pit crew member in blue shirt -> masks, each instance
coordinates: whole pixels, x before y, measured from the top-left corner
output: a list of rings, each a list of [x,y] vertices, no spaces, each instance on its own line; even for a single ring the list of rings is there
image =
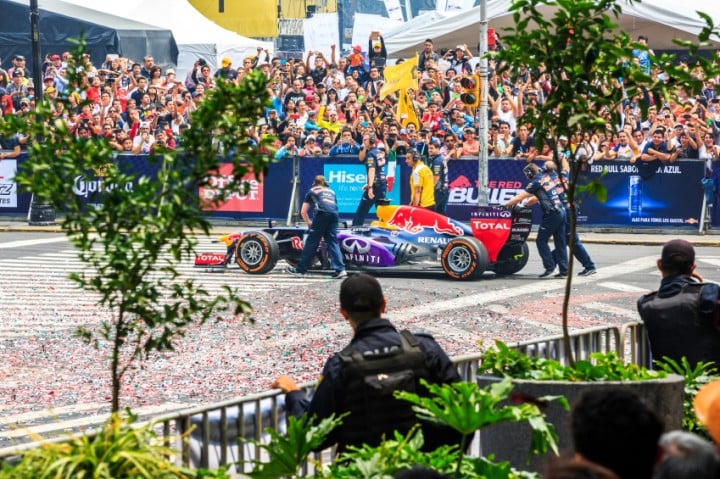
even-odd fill
[[[302,251],[301,257],[296,267],[288,266],[286,272],[296,277],[304,277],[311,264],[312,259],[317,252],[320,240],[324,238],[333,271],[332,277],[336,279],[343,278],[347,276],[343,259],[339,246],[337,237],[338,227],[338,208],[335,194],[330,188],[324,176],[319,175],[314,178],[313,185],[306,195],[301,210],[301,216],[305,221],[310,229]],[[311,205],[315,207],[314,218],[310,220],[309,213]]]
[[[377,204],[386,199],[387,192],[386,163],[386,148],[384,144],[376,144],[376,139],[375,135],[371,133],[363,136],[363,145],[358,156],[359,161],[364,162],[366,169],[366,183],[363,187],[363,193],[351,226],[363,226],[365,218],[372,206]]]
[[[535,163],[529,163],[522,171],[530,181],[525,190],[519,193],[504,205],[512,206],[530,198],[535,195],[544,214],[537,234],[536,245],[545,270],[539,277],[544,278],[552,274],[557,264],[559,271],[554,278],[566,278],[568,269],[567,246],[565,230],[566,210],[563,204],[562,189],[559,177],[555,171],[541,170]],[[550,237],[553,237],[556,253],[554,258],[548,243]]]

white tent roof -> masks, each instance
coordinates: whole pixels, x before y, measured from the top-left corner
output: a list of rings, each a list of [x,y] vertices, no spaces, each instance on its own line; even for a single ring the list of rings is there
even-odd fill
[[[679,48],[671,41],[676,38],[687,40],[697,40],[696,36],[705,24],[695,12],[702,11],[707,13],[714,19],[720,18],[720,3],[697,0],[684,0],[681,7],[677,0],[646,0],[641,3],[630,5],[623,4],[623,13],[616,23],[633,38],[643,34],[649,37],[649,46],[655,50],[671,50]],[[436,49],[453,47],[460,44],[466,44],[476,53],[479,40],[480,7],[476,7],[469,10],[453,13],[449,16],[412,29],[401,27],[385,35],[385,41],[389,56],[396,57],[408,56],[420,51],[425,38],[432,38]],[[512,0],[487,0],[486,12],[489,26],[502,34],[504,28],[514,26],[512,16],[508,12]],[[552,13],[548,7],[548,14]]]
[[[261,47],[273,53],[274,48],[272,43],[259,41],[239,35],[216,24],[196,10],[187,0],[164,0],[160,1],[138,0],[63,0],[70,3],[159,26],[172,30],[179,52],[177,70],[178,78],[191,68],[195,60],[202,57],[214,68],[218,67],[221,58],[227,56],[232,59],[234,68],[240,65],[242,58],[257,54],[257,47]]]

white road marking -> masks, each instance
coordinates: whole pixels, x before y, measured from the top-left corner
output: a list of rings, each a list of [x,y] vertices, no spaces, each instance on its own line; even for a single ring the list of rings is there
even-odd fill
[[[613,282],[599,282],[598,286],[608,289],[624,292],[646,293],[651,292],[646,289],[625,283]]]
[[[28,240],[21,240],[2,243],[2,248],[4,249],[24,247],[33,246],[56,243],[63,242],[67,242],[67,239],[65,235],[57,237],[47,238]]]
[[[452,310],[466,308],[525,295],[537,294],[560,290],[565,288],[565,281],[554,279],[540,279],[535,282],[517,287],[485,292],[444,301],[440,301],[417,306],[389,310],[394,316],[407,318],[428,315],[435,315]],[[608,267],[600,268],[597,275],[573,279],[573,284],[582,284],[595,282],[604,279],[636,272],[655,267],[653,262],[654,256],[646,256]]]

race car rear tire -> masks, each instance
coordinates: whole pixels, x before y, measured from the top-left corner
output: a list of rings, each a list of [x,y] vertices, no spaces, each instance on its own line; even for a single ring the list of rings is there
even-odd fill
[[[467,236],[455,238],[449,241],[443,250],[441,256],[441,264],[444,271],[450,278],[458,280],[469,280],[479,278],[488,266],[488,255],[485,247],[479,239],[473,237]]]
[[[493,268],[497,275],[511,275],[516,273],[523,269],[527,265],[529,258],[529,247],[527,243],[522,243],[519,247],[517,246],[503,248],[499,253],[497,262]]]
[[[279,256],[279,246],[273,237],[267,233],[262,231],[252,231],[244,234],[237,244],[235,254],[236,262],[241,269],[250,274],[264,274],[272,270],[278,262]]]

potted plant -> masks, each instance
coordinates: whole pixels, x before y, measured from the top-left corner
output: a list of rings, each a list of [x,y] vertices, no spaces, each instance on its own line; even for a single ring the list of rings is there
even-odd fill
[[[550,395],[563,396],[569,404],[574,404],[586,391],[608,388],[619,388],[630,389],[661,417],[668,430],[680,429],[683,421],[683,396],[684,382],[683,377],[660,370],[650,370],[631,363],[626,364],[614,353],[594,353],[589,360],[579,360],[572,366],[566,366],[555,360],[528,356],[497,340],[494,348],[485,349],[478,371],[478,383],[483,386],[512,378],[513,389],[511,400],[520,402],[527,401],[541,405],[547,421],[553,424],[558,435],[558,446],[561,451],[571,449],[570,417],[567,409],[559,407],[557,403],[544,403],[540,398]],[[504,424],[498,427],[481,431],[481,439],[483,451],[494,454],[497,459],[507,461],[515,467],[524,467],[533,471],[541,471],[550,457],[547,453],[528,459],[514,444],[525,442],[531,433],[523,424]]]

